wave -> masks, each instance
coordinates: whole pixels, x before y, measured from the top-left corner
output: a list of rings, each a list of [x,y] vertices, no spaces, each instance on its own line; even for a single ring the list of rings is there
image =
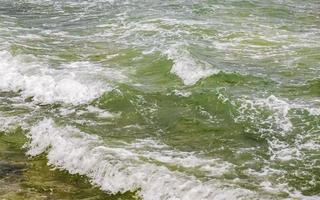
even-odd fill
[[[97,136],[89,135],[70,126],[63,127],[59,127],[50,119],[45,119],[32,127],[28,136],[31,142],[27,144],[28,150],[27,155],[35,156],[47,152],[48,162],[54,166],[68,171],[72,174],[76,174],[85,175],[90,178],[93,184],[98,185],[104,190],[114,194],[119,192],[136,191],[144,200],[169,199],[246,199],[250,195],[254,195],[251,191],[244,189],[227,186],[219,185],[218,181],[202,181],[193,176],[190,176],[179,172],[171,171],[164,166],[154,164],[143,161],[140,155],[128,149],[106,146]]]
[[[182,79],[183,83],[186,85],[193,85],[199,81],[201,79],[211,76],[211,75],[219,73],[219,70],[215,69],[214,69],[206,64],[196,60],[192,58],[192,56],[186,51],[179,49],[179,47],[173,47],[168,49],[165,53],[168,57],[170,59],[172,59],[174,63],[170,71],[171,73],[175,74]]]
[[[251,127],[253,132],[258,132],[258,136],[267,140],[269,153],[271,161],[276,161],[291,162],[304,160],[306,165],[313,161],[308,159],[308,156],[315,155],[319,152],[320,143],[315,134],[318,124],[319,109],[315,108],[311,105],[294,102],[290,102],[289,100],[277,98],[276,96],[272,95],[268,97],[252,100],[244,100],[239,109],[239,116],[234,119],[241,121],[241,122],[248,121],[252,123]],[[303,122],[308,119],[308,124]]]
[[[11,91],[20,92],[24,98],[32,98],[33,101],[40,103],[50,104],[52,103],[61,102],[75,105],[80,104],[87,103],[100,96],[105,92],[111,89],[110,85],[101,80],[95,80],[95,76],[89,77],[83,71],[93,71],[95,67],[92,63],[86,62],[78,62],[70,64],[68,70],[60,69],[55,69],[31,56],[21,55],[15,57],[6,51],[0,51],[0,89],[3,91]],[[75,68],[77,69],[85,67],[87,69],[82,71],[70,70],[70,69]],[[98,75],[99,71],[96,72]]]

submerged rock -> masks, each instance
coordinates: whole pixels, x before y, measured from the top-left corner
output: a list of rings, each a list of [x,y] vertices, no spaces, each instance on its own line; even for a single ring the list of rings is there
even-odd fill
[[[7,176],[14,175],[21,175],[25,169],[27,167],[23,164],[19,164],[13,163],[8,162],[0,161],[0,178],[3,178]]]

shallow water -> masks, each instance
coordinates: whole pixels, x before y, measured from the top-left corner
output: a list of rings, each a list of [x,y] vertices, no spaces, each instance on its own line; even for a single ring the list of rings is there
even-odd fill
[[[32,0],[17,1],[0,0],[0,197],[4,199],[190,199],[320,199],[320,41],[320,3],[316,0],[224,1],[206,0],[183,1],[101,0],[68,0],[64,1]]]

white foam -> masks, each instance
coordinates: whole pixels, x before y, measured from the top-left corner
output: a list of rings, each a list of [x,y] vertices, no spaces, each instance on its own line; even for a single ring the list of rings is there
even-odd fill
[[[29,40],[38,40],[43,39],[40,35],[32,34],[26,34],[24,35],[20,35],[16,37]]]
[[[74,109],[70,108],[72,109],[68,108],[60,108],[59,111],[60,115],[65,116],[76,112],[77,111],[73,108]]]
[[[288,111],[290,110],[290,106],[286,101],[278,99],[278,98],[273,95],[272,95],[265,99],[260,99],[255,102],[255,104],[262,107],[266,107],[270,110],[274,112],[273,118],[274,118],[278,127],[279,128],[285,132],[288,132],[292,130],[293,126],[289,118],[288,117]]]
[[[262,98],[251,100],[246,99],[242,101],[241,105],[239,109],[239,114],[241,115],[234,119],[237,121],[239,120],[247,120],[256,121],[257,125],[265,124],[274,125],[279,129],[278,133],[283,135],[292,130],[293,126],[288,116],[288,113],[291,108],[289,103],[283,100],[279,99],[273,95],[272,95],[267,98]],[[260,121],[256,120],[261,120],[262,114],[261,109],[266,109],[272,112],[269,117]]]
[[[305,156],[304,150],[320,150],[320,146],[318,140],[314,137],[315,127],[310,129],[308,128],[295,135],[291,140],[295,142],[289,142],[283,139],[292,131],[294,127],[290,119],[289,112],[292,109],[307,111],[309,115],[318,116],[318,109],[313,107],[306,102],[291,102],[278,98],[272,95],[265,99],[263,98],[252,100],[244,100],[239,110],[240,116],[236,118],[236,121],[240,119],[245,121],[248,120],[255,124],[264,138],[267,140],[269,148],[270,158],[272,160],[290,161],[291,160],[303,160]],[[265,110],[272,111],[267,116],[263,116]]]
[[[187,97],[191,96],[192,94],[192,92],[188,91],[184,91],[178,90],[174,89],[176,90],[173,90],[173,92],[176,96]],[[170,94],[169,92],[168,96]]]
[[[219,159],[205,158],[200,158],[199,155],[196,155],[192,152],[186,152],[176,151],[166,145],[151,139],[146,139],[142,140],[139,140],[135,143],[129,145],[131,151],[137,152],[147,158],[159,162],[186,168],[197,168],[198,171],[201,171],[207,175],[205,176],[222,176],[224,173],[229,172],[234,168],[233,164],[223,161]]]
[[[268,167],[263,167],[260,171],[256,171],[251,169],[245,170],[246,175],[251,176],[258,177],[260,181],[258,182],[260,182],[259,186],[265,191],[272,193],[281,193],[286,192],[288,195],[288,197],[283,199],[287,199],[289,200],[293,199],[314,200],[318,200],[319,196],[318,195],[308,196],[303,195],[301,192],[289,186],[288,183],[281,183],[273,181],[269,181],[269,178],[274,179],[274,177],[280,177],[287,173],[286,172],[285,170],[279,170]]]
[[[320,114],[320,109],[318,108],[307,108],[308,111],[310,115],[319,116]]]
[[[165,53],[168,57],[168,58],[173,60],[174,63],[172,67],[170,72],[180,77],[185,85],[193,85],[199,81],[200,79],[208,77],[219,72],[219,70],[215,69],[214,69],[206,64],[199,61],[198,62],[194,59],[192,57],[187,51],[183,51],[182,49],[177,49],[180,47],[170,47]]]
[[[312,141],[308,141],[304,143],[299,146],[301,149],[309,150],[318,151],[320,150],[320,141],[316,141],[310,140]]]
[[[287,142],[278,140],[274,136],[273,138],[268,140],[269,147],[269,151],[271,154],[271,155],[270,159],[272,160],[279,159],[277,160],[288,161],[294,159],[301,159],[301,154],[300,149],[295,146],[290,146]]]
[[[6,131],[12,128],[16,127],[16,126],[20,121],[21,120],[17,117],[9,117],[1,116],[0,114],[0,131]]]
[[[249,100],[247,99],[243,101],[239,109],[239,115],[236,119],[236,121],[250,121],[257,126],[262,137],[266,138],[268,142],[269,148],[269,152],[271,156],[271,160],[277,159],[287,161],[297,157],[300,151],[294,151],[294,148],[284,141],[278,139],[279,136],[284,136],[292,130],[293,126],[288,116],[288,113],[290,109],[290,105],[286,101],[278,99],[278,98],[272,95],[267,98],[261,98],[253,100]],[[271,111],[271,113],[264,117],[264,110]]]
[[[33,97],[33,101],[41,103],[47,103],[62,102],[72,104],[77,104],[86,103],[102,95],[105,91],[109,91],[111,89],[109,85],[101,81],[88,79],[87,75],[79,72],[73,72],[63,69],[57,70],[51,68],[44,63],[31,56],[23,56],[23,55],[14,57],[8,51],[0,51],[0,90],[7,91],[21,91],[21,93],[25,98],[29,97]],[[87,71],[92,71],[94,67],[90,63],[86,63]],[[73,63],[74,66],[80,63]],[[85,78],[81,79],[82,76],[86,76]]]
[[[99,117],[104,118],[111,118],[119,116],[118,114],[113,113],[109,112],[106,110],[101,109],[97,107],[92,106],[88,106],[87,108],[88,112],[95,113],[97,113]]]
[[[103,189],[112,193],[132,191],[140,188],[139,195],[146,200],[158,200],[180,199],[184,200],[203,199],[244,199],[254,194],[246,189],[235,188],[231,186],[226,187],[218,186],[218,181],[212,181],[202,182],[195,177],[178,172],[170,171],[168,168],[143,161],[140,157],[143,156],[124,148],[110,147],[105,146],[98,137],[84,133],[70,126],[60,128],[55,125],[53,121],[49,119],[45,119],[32,128],[29,134],[30,142],[27,146],[29,147],[28,154],[33,156],[38,155],[44,152],[48,153],[48,161],[51,165],[68,170],[72,174],[76,173],[87,176],[91,179],[92,183],[98,185]]]

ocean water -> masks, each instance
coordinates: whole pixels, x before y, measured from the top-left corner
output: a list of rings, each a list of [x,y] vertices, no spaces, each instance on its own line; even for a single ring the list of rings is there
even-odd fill
[[[320,199],[320,2],[316,0],[224,0],[63,0],[0,0],[0,199],[87,199],[196,200],[269,199]]]

